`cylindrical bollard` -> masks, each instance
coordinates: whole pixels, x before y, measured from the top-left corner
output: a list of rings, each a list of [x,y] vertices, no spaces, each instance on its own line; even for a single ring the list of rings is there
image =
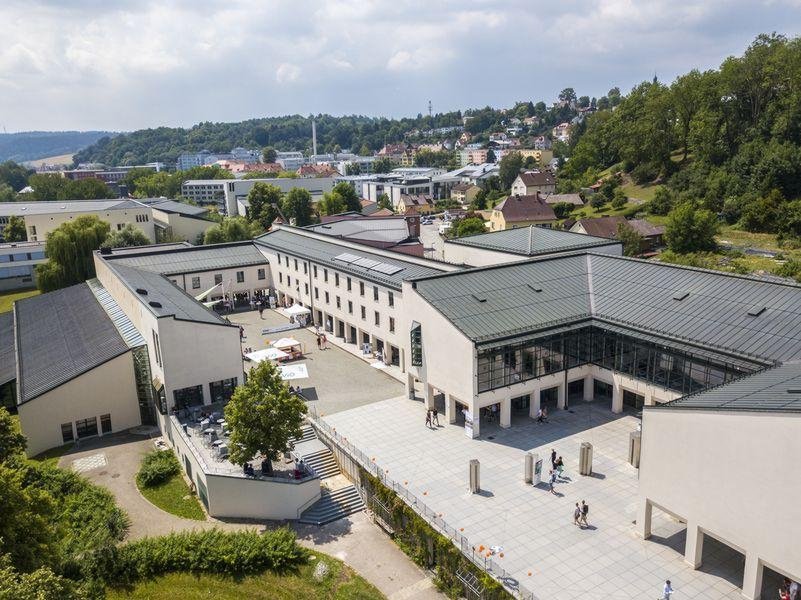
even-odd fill
[[[530,484],[533,482],[534,460],[534,455],[529,452],[524,455],[524,480],[526,484]]]
[[[469,469],[470,491],[475,494],[480,492],[480,464],[478,459],[471,459],[469,465]]]

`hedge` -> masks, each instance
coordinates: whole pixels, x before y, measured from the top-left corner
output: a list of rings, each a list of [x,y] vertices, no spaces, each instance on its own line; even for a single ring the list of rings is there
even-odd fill
[[[141,466],[136,478],[137,484],[141,487],[154,487],[168,481],[175,475],[181,472],[181,467],[174,453],[170,450],[158,450],[148,454],[143,458]]]
[[[392,522],[388,524],[394,529],[394,540],[403,551],[419,565],[423,567],[433,567],[435,571],[435,585],[451,598],[461,598],[464,594],[463,583],[455,576],[458,571],[469,572],[475,575],[484,587],[485,592],[483,598],[487,600],[507,600],[511,597],[501,584],[487,573],[475,566],[453,543],[450,539],[440,534],[412,509],[396,494],[364,469],[360,468],[361,481],[383,505],[389,508]]]
[[[176,533],[160,537],[146,538],[120,546],[108,546],[97,550],[84,557],[83,574],[85,579],[99,581],[114,587],[127,586],[139,581],[174,572],[207,573],[230,576],[255,574],[268,570],[281,573],[292,570],[308,560],[308,552],[297,544],[294,532],[285,527],[260,534],[253,531],[224,532],[217,529]]]

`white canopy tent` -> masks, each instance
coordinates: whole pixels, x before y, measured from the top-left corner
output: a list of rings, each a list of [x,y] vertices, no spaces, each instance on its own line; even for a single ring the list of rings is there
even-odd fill
[[[285,313],[290,316],[308,315],[312,312],[308,308],[301,306],[298,304],[293,304],[293,305],[285,309]]]
[[[245,356],[255,362],[261,362],[265,360],[278,360],[289,357],[289,354],[275,347],[271,347],[246,354]]]
[[[290,337],[285,337],[287,338],[282,338],[272,343],[272,346],[279,349],[292,348],[296,347],[301,348],[301,343],[297,340]]]
[[[300,379],[308,378],[307,364],[298,364],[294,365],[278,366],[282,380],[286,381]]]

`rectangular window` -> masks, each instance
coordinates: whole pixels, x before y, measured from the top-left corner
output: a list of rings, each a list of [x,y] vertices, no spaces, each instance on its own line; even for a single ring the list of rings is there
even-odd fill
[[[212,402],[225,402],[229,401],[237,385],[237,378],[231,378],[209,383],[210,395]]]
[[[366,320],[366,308],[363,306],[360,307],[361,314],[361,318],[364,320]]]
[[[279,283],[283,283],[283,275],[280,271],[279,274]]]
[[[303,265],[304,274],[308,274],[308,263],[304,262]]]
[[[75,421],[77,437],[80,439],[87,437],[95,436],[98,434],[97,421],[97,417],[93,417],[86,419]]]
[[[338,273],[335,273],[334,277],[335,279],[335,286],[338,287],[339,287],[340,279],[340,277]]]
[[[318,274],[317,273],[317,267],[315,264],[313,267],[313,277],[316,278],[317,278]]]
[[[281,262],[281,256],[279,252],[277,255],[277,259],[279,266]]]
[[[324,282],[328,282],[328,273],[327,269],[325,269],[323,270],[324,278]]]
[[[350,277],[347,277],[346,282],[347,290],[350,291],[351,291],[352,287],[352,281]]]
[[[200,287],[200,277],[192,277],[191,281],[192,283],[192,289],[199,289]]]
[[[349,314],[353,314],[353,305],[352,301],[348,301],[348,312]]]
[[[157,364],[162,367],[162,362],[161,353],[158,334],[152,329],[152,333],[154,345],[154,352]]]
[[[362,296],[363,297],[365,293],[365,287],[364,282],[359,282],[360,290],[360,296]]]
[[[336,296],[336,307],[339,309],[341,309],[341,301],[340,296]]]
[[[309,287],[308,283],[306,283],[304,284],[305,294],[308,295],[309,293]]]
[[[393,333],[395,332],[395,319],[392,317],[390,317],[389,320],[389,331]]]
[[[373,286],[373,295],[374,301],[378,302],[379,298],[379,291],[377,286]]]
[[[388,304],[390,307],[394,307],[394,295],[392,291],[388,291]]]
[[[288,274],[287,276],[287,285],[290,286],[291,286],[291,278]]]
[[[411,352],[411,362],[412,366],[422,366],[422,338],[421,325],[417,324],[410,332]]]
[[[297,271],[299,270],[298,265],[298,260],[296,259],[294,259],[294,265],[295,271]]]
[[[112,432],[111,418],[110,414],[105,414],[100,417],[101,426],[101,430],[102,434],[107,434]]]
[[[215,274],[214,277],[214,281],[215,285],[217,285],[221,284],[223,279],[222,274]]]
[[[315,300],[319,300],[319,291],[317,287],[314,287],[314,296]]]
[[[74,440],[74,437],[72,423],[62,423],[61,426],[62,439],[65,444],[69,442]]]
[[[245,279],[244,275],[244,271],[237,271],[236,274],[236,279],[237,283],[243,283]]]
[[[285,256],[285,264],[288,268],[289,266],[289,257],[287,256]]]
[[[326,291],[325,294],[325,302],[326,304],[330,303],[330,299],[329,292]]]
[[[197,385],[173,391],[175,401],[174,406],[181,409],[193,406],[198,406],[203,404],[202,385]]]
[[[375,310],[374,317],[375,325],[378,326],[380,326],[380,313],[376,311]]]
[[[258,280],[264,280],[266,277],[266,273],[264,268],[259,268],[257,271],[257,276]]]

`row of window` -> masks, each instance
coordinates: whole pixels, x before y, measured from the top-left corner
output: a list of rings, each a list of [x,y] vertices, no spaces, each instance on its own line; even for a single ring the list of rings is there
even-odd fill
[[[141,222],[139,223],[145,222],[149,222],[149,215],[143,214],[138,214],[140,215],[136,215],[136,222]]]
[[[202,406],[204,404],[202,384],[179,389],[173,391],[174,407],[179,410],[197,406]],[[237,377],[226,379],[208,383],[211,402],[217,403],[229,401],[233,394],[238,382]],[[159,395],[159,411],[163,414],[167,414],[166,398],[163,393]]]
[[[74,430],[72,421],[61,424],[61,430],[63,443],[68,443],[76,439],[81,439],[98,435],[98,417],[94,416],[89,418],[74,421]],[[100,425],[100,431],[104,434],[112,433],[111,414],[104,414],[99,417]]]
[[[237,283],[244,283],[245,279],[245,271],[236,271],[235,275]],[[192,289],[199,289],[201,285],[201,277],[192,277],[191,281],[192,285]],[[266,280],[266,270],[260,267],[257,271],[257,280]],[[219,286],[223,281],[223,275],[218,273],[214,275],[214,284]]]
[[[44,259],[45,255],[44,251],[35,251],[35,252],[4,254],[0,255],[0,263],[16,262],[33,260]]]
[[[478,391],[482,392],[507,386],[585,364],[592,364],[636,378],[658,386],[685,394],[695,392],[733,380],[756,370],[758,366],[748,367],[685,352],[596,327],[585,327],[577,330],[484,350],[478,353]]]
[[[32,277],[33,273],[33,265],[21,265],[23,266],[5,267],[0,267],[0,279],[20,277]]]

